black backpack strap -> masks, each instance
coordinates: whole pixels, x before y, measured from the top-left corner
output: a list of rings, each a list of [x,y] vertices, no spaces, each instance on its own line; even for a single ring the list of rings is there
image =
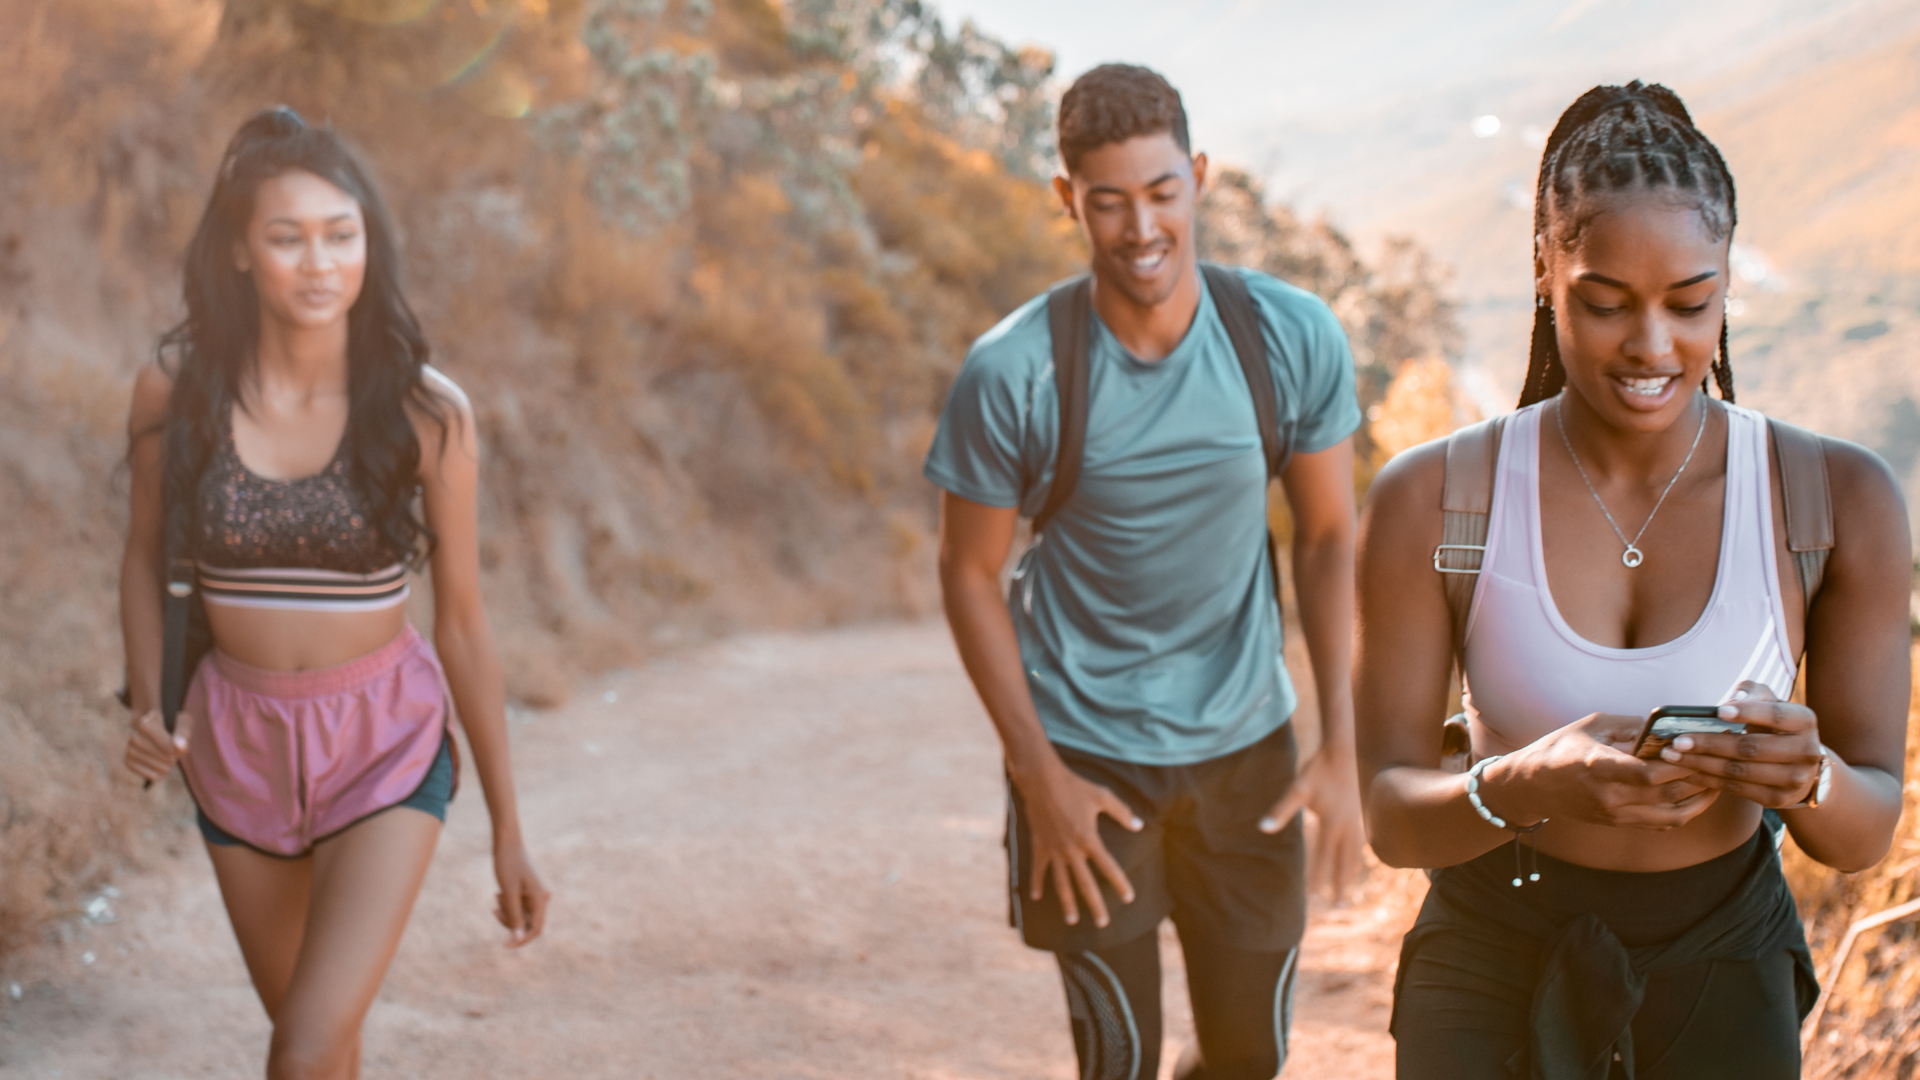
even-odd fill
[[[1278,401],[1258,310],[1244,279],[1233,268],[1203,261],[1199,266],[1223,326],[1228,335],[1252,399],[1269,484],[1280,477],[1290,453],[1280,442]],[[1277,604],[1283,591],[1276,539],[1269,528],[1267,539],[1267,554]]]
[[[160,705],[165,728],[170,734],[174,731],[184,695],[186,676],[186,656],[190,602],[194,589],[196,567],[194,561],[176,558],[169,561],[163,604],[163,646],[161,676]]]
[[[1269,480],[1277,479],[1287,464],[1289,452],[1280,442],[1278,401],[1257,306],[1244,280],[1233,268],[1203,261],[1200,267],[1219,316],[1232,344],[1253,400]]]
[[[1823,581],[1825,565],[1834,545],[1834,527],[1829,478],[1819,434],[1769,417],[1768,424],[1773,451],[1780,465],[1788,548],[1803,590],[1806,606],[1809,611]]]
[[[190,618],[197,566],[191,559],[171,558],[167,563],[163,594],[163,644],[161,666],[160,707],[165,730],[170,734],[175,731],[185,689]],[[130,695],[123,689],[121,697],[123,704],[131,704]],[[143,782],[143,790],[152,787],[151,780]]]
[[[203,610],[196,611],[195,585],[197,578],[197,563],[180,555],[188,511],[184,507],[165,505],[163,515],[164,580],[162,591],[162,643],[160,699],[159,704],[165,731],[175,733],[190,670],[198,665],[212,641]],[[123,690],[122,702],[131,705],[130,695]],[[142,788],[150,788],[153,781],[146,781]],[[175,435],[170,431],[166,438],[170,441]]]
[[[1083,275],[1052,287],[1047,301],[1059,411],[1059,439],[1053,479],[1046,501],[1032,520],[1032,533],[1039,537],[1073,493],[1082,466],[1088,418],[1091,299],[1091,278]]]
[[[1506,419],[1504,415],[1458,429],[1447,437],[1442,502],[1442,538],[1433,555],[1434,569],[1443,575],[1443,585],[1452,625],[1452,640],[1456,659],[1463,657],[1465,630],[1475,584],[1484,559],[1499,448]]]

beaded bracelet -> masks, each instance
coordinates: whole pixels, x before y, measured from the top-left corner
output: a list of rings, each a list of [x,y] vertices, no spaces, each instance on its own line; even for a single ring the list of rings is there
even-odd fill
[[[1522,865],[1523,849],[1530,847],[1530,836],[1548,822],[1546,818],[1532,824],[1523,826],[1511,825],[1485,806],[1478,793],[1482,770],[1505,755],[1493,755],[1476,761],[1467,774],[1467,793],[1470,804],[1481,818],[1496,827],[1516,832],[1516,872],[1511,884],[1515,887],[1522,886],[1523,880],[1536,882],[1540,880],[1537,850],[1529,850],[1524,853],[1532,856],[1530,872]]]
[[[1467,773],[1466,790],[1470,804],[1481,819],[1486,821],[1498,828],[1505,829],[1509,827],[1506,821],[1494,814],[1485,805],[1478,794],[1481,774],[1492,763],[1501,759],[1505,755],[1493,755],[1482,758],[1474,763]]]

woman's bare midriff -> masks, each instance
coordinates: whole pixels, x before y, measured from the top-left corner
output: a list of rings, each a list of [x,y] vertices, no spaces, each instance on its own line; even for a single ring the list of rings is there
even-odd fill
[[[1597,869],[1642,873],[1668,871],[1696,865],[1721,856],[1745,843],[1758,827],[1762,811],[1756,803],[1724,793],[1712,806],[1684,826],[1666,832],[1551,820],[1534,835],[1539,851],[1563,861]]]
[[[277,671],[305,671],[335,666],[379,650],[402,632],[407,617],[405,604],[374,611],[312,611],[226,606],[209,602],[207,610],[215,644],[222,653],[248,666]]]

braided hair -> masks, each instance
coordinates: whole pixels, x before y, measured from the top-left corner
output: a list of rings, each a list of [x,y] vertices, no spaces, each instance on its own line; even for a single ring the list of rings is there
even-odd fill
[[[1535,216],[1536,244],[1574,245],[1591,216],[1570,212],[1583,194],[1641,189],[1669,189],[1690,194],[1714,238],[1729,237],[1737,221],[1734,181],[1718,149],[1695,126],[1681,99],[1665,86],[1634,81],[1625,86],[1598,86],[1584,94],[1562,114],[1546,143],[1536,189]],[[1540,296],[1536,303],[1528,373],[1518,405],[1524,407],[1557,394],[1566,383],[1550,301]],[[1711,373],[1724,401],[1735,400],[1726,323],[1723,316],[1718,350]]]

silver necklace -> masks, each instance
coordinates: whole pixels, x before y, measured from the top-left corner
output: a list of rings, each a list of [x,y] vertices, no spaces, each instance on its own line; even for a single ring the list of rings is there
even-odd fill
[[[1564,426],[1563,399],[1555,403],[1556,422],[1563,444],[1602,514],[1625,547],[1622,557],[1623,564],[1630,569],[1641,565],[1645,556],[1637,544],[1694,455],[1704,430],[1704,403],[1700,408],[1696,432],[1687,454],[1659,497],[1640,529],[1631,540],[1626,537],[1604,503],[1580,462],[1572,447]]]

